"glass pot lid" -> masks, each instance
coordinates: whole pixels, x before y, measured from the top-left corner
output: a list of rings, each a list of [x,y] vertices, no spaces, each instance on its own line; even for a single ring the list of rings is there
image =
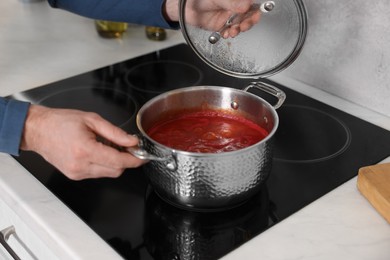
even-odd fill
[[[215,69],[231,76],[243,78],[261,78],[273,75],[289,66],[298,56],[303,46],[307,32],[307,14],[302,0],[275,0],[271,1],[255,0],[249,10],[245,13],[229,13],[222,19],[215,19],[219,16],[209,16],[205,10],[218,1],[204,0],[180,0],[180,23],[185,40],[202,60]],[[260,20],[248,30],[240,33],[234,38],[224,38],[224,33],[238,23],[253,15],[260,15]]]

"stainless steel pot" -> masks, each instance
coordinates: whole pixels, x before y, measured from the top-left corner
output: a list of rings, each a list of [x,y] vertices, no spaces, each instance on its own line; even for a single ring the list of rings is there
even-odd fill
[[[267,178],[271,169],[272,153],[272,147],[271,140],[277,129],[279,120],[275,109],[281,106],[285,99],[285,94],[281,90],[264,83],[256,82],[241,90],[226,87],[210,86],[200,86],[178,89],[164,93],[148,101],[138,112],[136,122],[141,135],[141,143],[139,148],[129,149],[131,153],[140,158],[151,160],[143,166],[153,188],[161,198],[175,205],[196,210],[218,210],[236,206],[244,202],[259,191],[261,185]],[[268,136],[261,141],[249,147],[237,151],[218,153],[194,153],[172,149],[157,142],[148,136],[147,130],[151,127],[165,115],[171,115],[178,111],[191,110],[202,107],[222,109],[246,118],[258,124],[269,132]],[[252,88],[260,89],[276,97],[278,102],[273,106],[259,96],[248,92]]]

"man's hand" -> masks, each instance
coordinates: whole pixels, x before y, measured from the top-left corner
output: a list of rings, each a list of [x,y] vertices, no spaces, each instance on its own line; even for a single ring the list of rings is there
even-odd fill
[[[121,129],[113,125],[96,114],[67,109],[54,109],[35,105],[31,105],[27,116],[21,146],[21,150],[31,150],[37,152],[69,178],[75,180],[79,180],[88,178],[111,177],[119,177],[126,168],[133,168],[141,165],[145,162],[136,158],[126,152],[122,152],[112,147],[97,141],[97,137],[101,137],[106,140],[120,147],[129,147],[137,145],[138,141],[136,137],[129,135]]]
[[[228,19],[234,14],[244,14],[251,10],[253,0],[187,0],[185,13],[186,15],[186,23],[212,31],[219,31],[225,24]],[[227,30],[221,36],[225,38],[237,36],[240,32],[244,32],[248,30],[260,20],[261,13],[259,9],[258,11],[252,12],[242,20],[239,24],[232,26]],[[166,18],[172,21],[178,21],[179,19],[178,0],[166,0],[164,8]]]

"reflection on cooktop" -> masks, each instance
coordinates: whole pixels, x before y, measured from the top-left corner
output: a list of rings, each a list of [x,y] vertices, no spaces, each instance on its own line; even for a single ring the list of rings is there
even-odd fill
[[[221,257],[231,248],[237,247],[251,238],[253,233],[258,233],[267,228],[272,222],[267,189],[264,187],[258,194],[241,206],[222,212],[212,212],[205,213],[189,211],[177,208],[166,203],[152,191],[146,196],[145,219],[145,245],[151,255],[156,259],[217,259]]]
[[[60,90],[49,94],[37,102],[38,104],[54,108],[61,108],[76,109],[89,112],[95,112],[113,124],[118,126],[123,127],[131,121],[135,116],[138,106],[135,100],[127,93],[107,87],[107,88],[86,86],[82,86],[80,87],[75,87],[70,89]]]
[[[203,76],[201,71],[195,66],[184,62],[168,60],[169,61],[155,61],[143,63],[131,68],[125,78],[130,87],[138,91],[143,92],[157,94],[170,90],[185,87],[199,85]]]

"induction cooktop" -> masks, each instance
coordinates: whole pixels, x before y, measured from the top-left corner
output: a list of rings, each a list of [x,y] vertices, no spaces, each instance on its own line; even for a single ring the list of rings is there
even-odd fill
[[[34,152],[22,152],[17,160],[125,259],[218,259],[304,207],[355,176],[360,167],[377,163],[390,155],[390,132],[297,92],[287,86],[282,86],[268,79],[262,80],[285,91],[287,98],[283,106],[277,110],[280,120],[280,125],[274,137],[274,152],[272,170],[261,191],[239,207],[220,212],[197,212],[177,208],[160,199],[150,186],[141,168],[126,170],[122,176],[116,179],[100,179],[77,181],[69,180]],[[138,110],[147,100],[168,90],[197,85],[226,86],[241,89],[247,86],[253,80],[233,78],[213,70],[203,63],[185,43],[82,74],[14,95],[31,102],[52,107],[73,108],[96,112],[114,124],[132,133],[136,133],[135,117]],[[274,102],[270,97],[264,96],[270,102]]]

